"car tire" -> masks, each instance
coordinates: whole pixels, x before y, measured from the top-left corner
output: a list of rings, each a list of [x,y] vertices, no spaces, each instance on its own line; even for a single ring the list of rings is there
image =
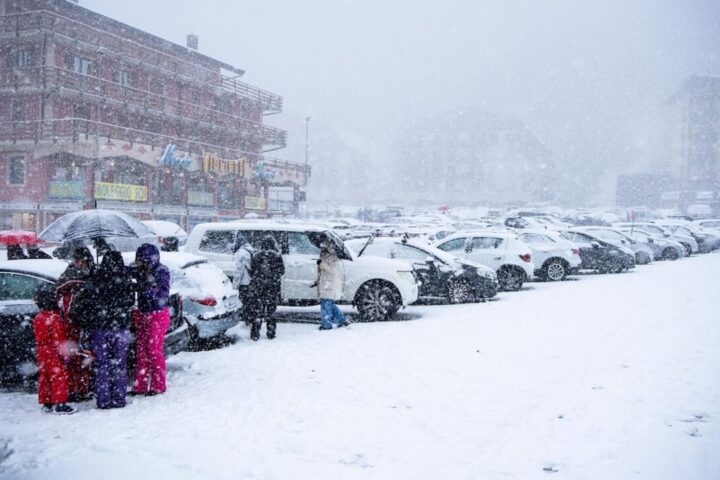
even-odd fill
[[[395,315],[402,305],[400,295],[395,286],[387,282],[379,280],[367,282],[360,287],[355,295],[354,304],[358,311],[362,320],[372,322],[385,320],[389,319]]]
[[[680,256],[678,252],[675,248],[668,247],[663,250],[662,257],[667,260],[677,260]]]
[[[475,299],[470,285],[467,281],[461,280],[452,280],[449,285],[447,295],[448,303],[454,304],[469,303]]]
[[[500,287],[501,290],[508,291],[517,291],[521,289],[524,281],[525,281],[525,274],[519,268],[513,267],[502,267],[497,271],[497,276]]]
[[[651,259],[647,252],[646,252],[641,251],[636,253],[636,264],[639,265],[645,265],[650,263]]]
[[[552,258],[546,261],[542,269],[542,275],[545,280],[551,282],[564,280],[567,276],[568,272],[567,264],[562,259],[556,258]]]

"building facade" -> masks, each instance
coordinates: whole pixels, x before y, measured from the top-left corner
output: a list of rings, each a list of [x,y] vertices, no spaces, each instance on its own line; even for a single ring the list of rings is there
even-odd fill
[[[282,97],[237,80],[245,72],[196,51],[197,38],[189,37],[188,47],[178,45],[96,13],[66,0],[0,0],[0,228],[42,229],[61,214],[94,206],[122,211],[143,219],[172,220],[187,228],[204,221],[241,218],[249,211],[264,216],[279,206],[286,213],[296,210],[303,198],[309,167],[264,155],[286,146],[286,132],[264,124],[264,117],[282,111]],[[282,192],[283,201],[267,202],[272,191]]]

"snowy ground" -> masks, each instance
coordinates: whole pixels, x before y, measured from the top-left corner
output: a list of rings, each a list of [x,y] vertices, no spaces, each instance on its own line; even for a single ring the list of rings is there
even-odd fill
[[[247,330],[237,329],[243,339],[221,350],[178,354],[169,361],[169,392],[161,397],[133,399],[125,410],[99,411],[84,403],[76,415],[64,417],[41,414],[33,394],[0,392],[0,477],[16,479],[155,478],[180,479],[519,479],[548,478],[585,479],[718,479],[720,470],[720,253],[673,262],[657,263],[622,275],[590,275],[560,284],[530,284],[523,292],[500,295],[499,301],[478,305],[414,307],[401,314],[404,321],[354,325],[342,331],[320,332],[312,324],[281,324],[276,341],[247,342]]]

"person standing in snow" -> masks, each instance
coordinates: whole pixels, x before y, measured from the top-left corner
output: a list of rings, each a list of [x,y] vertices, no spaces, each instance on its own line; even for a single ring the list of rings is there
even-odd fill
[[[276,321],[273,317],[281,298],[281,279],[285,272],[282,256],[276,241],[272,236],[266,236],[261,243],[261,249],[252,255],[250,292],[252,315],[251,338],[254,342],[259,339],[263,318],[266,322],[266,333],[269,340],[276,337]]]
[[[251,306],[250,291],[252,260],[253,251],[252,247],[244,236],[238,235],[235,241],[233,252],[234,271],[233,278],[233,286],[238,289],[239,297],[243,305],[243,319],[246,323],[251,324],[253,319]]]
[[[127,375],[127,353],[130,341],[131,309],[135,302],[135,289],[131,275],[123,262],[122,255],[116,251],[109,251],[104,257],[99,267],[77,296],[71,311],[83,329],[89,332],[90,345],[95,357],[95,395],[98,409],[122,408],[126,405]]]
[[[135,380],[132,393],[136,395],[142,394],[148,396],[160,394],[166,392],[166,367],[163,349],[164,337],[170,323],[170,317],[168,305],[169,297],[170,276],[168,268],[160,263],[160,252],[156,246],[147,243],[139,246],[136,252],[134,276],[137,282],[137,295],[138,309],[134,311],[132,320],[136,334],[136,359]]]
[[[338,327],[346,327],[349,323],[343,313],[336,305],[336,301],[341,299],[343,287],[343,266],[342,262],[336,254],[334,245],[326,235],[321,234],[320,241],[320,258],[318,261],[318,278],[317,282],[318,294],[321,305],[321,323],[320,330],[328,330],[332,329],[332,324],[336,323]]]
[[[57,295],[61,300],[61,307],[64,320],[66,324],[67,340],[73,343],[75,348],[80,349],[82,331],[70,314],[70,307],[75,297],[92,275],[95,265],[93,257],[88,248],[83,246],[75,249],[72,262],[58,279]],[[84,364],[82,356],[74,356],[68,365],[69,379],[69,396],[71,401],[85,401],[90,399],[91,370]]]
[[[27,244],[27,254],[29,259],[51,259],[52,257],[48,254],[41,250],[37,244]]]
[[[75,412],[74,408],[66,404],[68,400],[68,373],[66,364],[72,356],[72,351],[66,336],[66,325],[62,318],[56,295],[55,289],[51,287],[41,287],[34,296],[34,301],[40,311],[33,320],[33,327],[36,344],[36,349],[38,372],[38,402],[43,405],[43,412],[61,414],[71,414]]]

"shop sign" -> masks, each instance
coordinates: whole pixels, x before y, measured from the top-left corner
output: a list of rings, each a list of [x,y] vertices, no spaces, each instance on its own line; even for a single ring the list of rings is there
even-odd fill
[[[205,153],[207,154],[203,154],[202,163],[203,171],[224,174],[236,174],[245,177],[246,159],[244,158],[232,160],[226,159],[222,159],[213,155]]]
[[[213,206],[214,202],[214,197],[213,193],[208,192],[196,191],[187,191],[187,201],[188,205]]]
[[[276,174],[277,171],[265,168],[265,164],[264,160],[259,160],[257,163],[255,168],[253,172],[253,176],[256,180],[261,182],[266,181],[272,180]]]
[[[181,157],[176,154],[176,145],[172,144],[168,144],[165,149],[161,157],[157,158],[158,165],[166,166],[174,168],[189,168],[192,162],[191,156],[185,156]]]
[[[266,210],[266,201],[264,197],[259,197],[245,196],[245,209],[252,210]]]
[[[95,182],[95,198],[98,199],[114,200],[131,201],[147,201],[148,197],[147,191],[147,187],[140,185],[120,184],[101,182]]]
[[[80,181],[51,181],[49,184],[49,190],[48,199],[84,199],[84,184]]]

